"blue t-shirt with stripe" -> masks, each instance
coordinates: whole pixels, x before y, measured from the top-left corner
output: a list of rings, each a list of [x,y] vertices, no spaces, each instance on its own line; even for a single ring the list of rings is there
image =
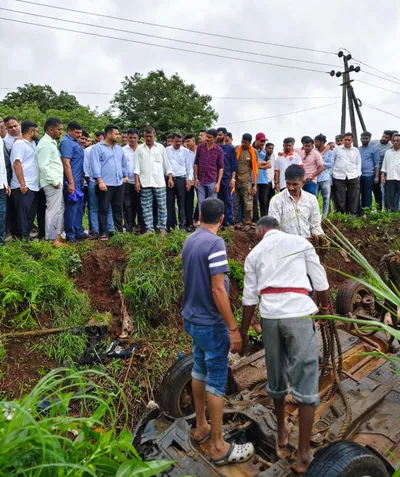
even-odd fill
[[[207,326],[225,324],[217,308],[213,298],[211,282],[211,276],[219,274],[225,274],[225,288],[229,293],[229,269],[225,243],[223,239],[209,231],[208,229],[200,227],[198,230],[187,238],[184,244],[182,256],[184,275],[184,289],[183,310],[182,312],[184,319],[194,324]]]

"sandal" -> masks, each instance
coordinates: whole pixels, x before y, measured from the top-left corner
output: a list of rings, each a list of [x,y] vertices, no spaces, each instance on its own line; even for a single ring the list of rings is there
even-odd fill
[[[198,445],[202,445],[203,444],[209,440],[211,436],[211,429],[208,434],[206,434],[203,438],[199,439],[196,439],[191,436],[192,441],[196,444]]]
[[[239,463],[244,462],[248,460],[253,456],[255,452],[254,447],[252,443],[247,443],[243,445],[233,444],[232,443],[229,450],[225,456],[219,459],[211,459],[211,462],[215,465],[220,466],[233,463]]]

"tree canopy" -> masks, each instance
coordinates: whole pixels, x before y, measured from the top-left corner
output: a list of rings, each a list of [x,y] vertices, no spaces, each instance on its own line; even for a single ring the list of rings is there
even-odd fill
[[[208,95],[199,95],[194,84],[186,84],[177,73],[168,78],[163,70],[151,71],[146,77],[137,72],[133,76],[125,77],[120,90],[115,96],[112,103],[118,111],[121,120],[142,130],[148,125],[154,126],[158,134],[166,134],[172,132],[196,132],[209,127],[218,119],[218,114],[209,104],[212,98]]]

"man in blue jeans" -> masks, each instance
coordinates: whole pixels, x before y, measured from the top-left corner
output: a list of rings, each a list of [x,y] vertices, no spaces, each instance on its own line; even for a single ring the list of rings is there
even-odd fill
[[[332,150],[326,147],[326,143],[327,139],[325,135],[319,133],[314,140],[316,149],[322,157],[324,164],[325,170],[317,176],[317,197],[320,190],[321,192],[323,203],[323,216],[326,217],[329,213],[332,182],[332,169],[333,163],[332,156],[333,158]]]
[[[364,131],[361,135],[361,141],[362,145],[358,148],[360,152],[361,160],[361,171],[362,169],[360,184],[360,202],[361,208],[372,208],[372,195],[374,187],[374,184],[379,184],[380,180],[379,174],[380,170],[380,156],[378,148],[370,144],[372,136],[370,132]]]
[[[65,209],[64,216],[64,227],[67,241],[74,242],[87,238],[82,224],[83,216],[83,200],[76,196],[76,191],[83,193],[83,174],[84,152],[78,141],[82,134],[82,128],[80,124],[72,120],[67,127],[67,133],[62,139],[59,147],[64,169],[64,181],[65,185],[64,190]]]
[[[225,244],[222,238],[216,235],[224,219],[224,204],[220,199],[209,198],[203,201],[200,213],[200,228],[186,240],[183,249],[184,289],[183,312],[185,330],[192,336],[194,364],[192,374],[192,388],[195,402],[196,420],[196,428],[191,436],[195,443],[201,444],[210,439],[210,456],[214,464],[221,465],[247,460],[254,454],[253,444],[231,445],[224,440],[222,431],[225,385],[227,380],[229,351],[236,353],[241,350],[241,338],[230,305],[228,292],[229,282],[228,274],[229,270]],[[206,398],[210,420],[210,426],[206,418]]]

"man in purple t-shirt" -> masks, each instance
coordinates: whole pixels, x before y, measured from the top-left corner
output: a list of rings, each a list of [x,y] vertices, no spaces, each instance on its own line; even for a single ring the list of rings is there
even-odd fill
[[[224,169],[224,153],[221,147],[216,144],[217,133],[217,129],[209,129],[206,133],[206,138],[205,142],[198,145],[195,158],[194,167],[194,184],[197,190],[197,194],[199,207],[201,211],[201,206],[204,200],[209,197],[216,198],[219,191]]]
[[[200,214],[200,228],[185,241],[182,254],[184,274],[184,288],[183,313],[185,329],[193,338],[193,352],[194,364],[192,374],[192,388],[195,402],[196,424],[192,437],[195,443],[202,444],[210,438],[210,456],[214,464],[221,465],[249,459],[255,452],[252,444],[230,445],[223,439],[222,424],[225,386],[227,380],[229,351],[236,353],[241,350],[241,338],[231,309],[228,292],[229,282],[227,274],[229,270],[226,249],[224,240],[216,235],[224,219],[224,203],[218,199],[208,198],[203,202]],[[207,423],[205,406],[206,396],[211,426]]]

